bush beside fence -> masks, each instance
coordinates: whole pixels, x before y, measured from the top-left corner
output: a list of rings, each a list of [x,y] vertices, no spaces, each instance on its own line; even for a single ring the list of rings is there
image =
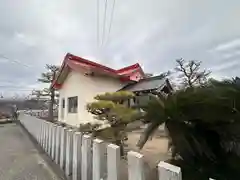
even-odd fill
[[[120,150],[119,146],[112,144],[106,145],[101,139],[93,139],[88,135],[84,135],[80,132],[76,132],[71,130],[29,115],[21,114],[20,117],[20,122],[26,129],[37,141],[43,149],[55,163],[59,165],[61,169],[65,172],[66,178],[74,180],[100,180],[104,179],[111,180],[118,180],[122,179],[120,172]],[[144,173],[144,167],[143,154],[131,151],[127,153],[128,169],[128,180],[148,180]],[[182,178],[181,168],[162,161],[158,164],[158,180],[181,180]]]

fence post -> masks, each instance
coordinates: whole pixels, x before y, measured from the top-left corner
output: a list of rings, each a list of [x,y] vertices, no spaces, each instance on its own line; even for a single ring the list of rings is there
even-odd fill
[[[37,119],[35,119],[36,120],[35,123],[32,123],[33,125],[36,125],[34,127],[31,128],[33,129],[34,135],[35,136],[35,139],[38,142],[38,134],[39,134],[39,121]],[[36,126],[36,127],[35,127]]]
[[[29,128],[30,128],[31,135],[33,136],[35,140],[37,140],[36,136],[37,132],[35,129],[36,128],[34,127],[39,125],[37,123],[33,123],[33,121],[31,121],[30,124]]]
[[[61,134],[60,147],[60,166],[63,170],[65,168],[65,164],[66,152],[66,133],[67,129],[66,128],[62,128],[61,130]]]
[[[75,132],[73,135],[73,165],[72,180],[77,180],[81,179],[81,153],[82,137],[82,133],[78,132]]]
[[[81,155],[82,160],[81,167],[81,180],[88,180],[92,179],[92,157],[91,136],[87,135],[83,135],[82,142],[82,157]]]
[[[120,166],[120,147],[116,145],[112,144],[109,144],[107,147],[107,180],[120,180],[119,170]]]
[[[43,149],[44,136],[44,132],[45,128],[44,124],[45,126],[45,122],[43,121],[41,121],[41,130],[40,143],[40,144]]]
[[[56,129],[57,127],[54,123],[52,126],[52,145],[51,143],[52,148],[51,155],[53,161],[55,157],[55,153],[56,143],[55,145],[56,141]]]
[[[49,127],[48,136],[48,154],[51,158],[52,143],[52,125],[53,124],[49,123]]]
[[[130,152],[129,151],[127,155],[128,161],[128,179],[131,180],[145,180],[144,168],[143,155],[139,153],[131,151]]]
[[[46,122],[44,122],[44,128],[45,126],[44,130],[45,128],[44,133],[44,148],[43,146],[45,153],[47,150],[47,143],[48,145],[47,141],[47,137],[48,127],[48,123]]]
[[[61,129],[63,129],[59,126],[57,126],[56,129],[56,141],[55,156],[55,160],[56,164],[59,164],[60,162],[60,147],[61,133]]]
[[[48,150],[48,138],[49,126],[48,122],[45,122],[45,130],[44,137],[45,135],[44,140],[44,149],[46,153]]]
[[[40,144],[43,149],[44,147],[44,136],[45,126],[45,122],[44,121],[40,124],[42,124],[42,130]]]
[[[163,161],[161,161],[158,165],[158,172],[159,180],[182,180],[182,177],[181,168],[167,163]]]
[[[38,144],[42,145],[41,144],[42,127],[42,121],[38,120],[38,133],[37,138]]]
[[[66,160],[65,169],[65,173],[67,177],[71,175],[72,173],[72,168],[73,152],[73,130],[69,130],[71,129],[67,130],[66,146]]]
[[[93,140],[93,157],[92,161],[93,167],[93,180],[97,180],[104,179],[104,175],[106,167],[106,162],[104,157],[105,157],[106,148],[104,143],[103,140],[98,139],[94,139],[96,140]]]
[[[44,127],[45,123],[43,120],[41,123],[41,130],[40,143],[40,144],[43,149],[44,144],[43,146],[44,139],[44,137],[45,125]]]

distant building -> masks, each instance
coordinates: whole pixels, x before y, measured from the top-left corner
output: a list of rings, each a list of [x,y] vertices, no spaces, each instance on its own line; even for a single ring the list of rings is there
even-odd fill
[[[240,78],[238,77],[235,78],[235,83],[240,86]]]
[[[146,76],[141,67],[138,63],[118,70],[84,59],[80,57],[75,56],[71,54],[67,54],[65,57],[59,73],[52,85],[52,87],[58,90],[59,92],[58,120],[74,126],[78,126],[79,124],[92,122],[95,121],[92,114],[88,113],[86,109],[86,104],[90,102],[94,101],[94,97],[99,94],[107,92],[115,92],[121,90],[125,90],[132,91],[138,95],[151,92],[164,91],[168,92],[171,91],[171,86],[167,79],[165,79],[159,76],[153,77]]]
[[[150,92],[152,94],[157,94],[159,93],[166,94],[166,95],[172,92],[173,90],[169,80],[161,75],[157,76],[147,77],[136,82],[132,82],[127,85],[119,90],[120,91],[130,91],[134,93],[135,93],[136,97],[126,102],[128,106],[137,105],[147,103],[150,99],[151,97],[149,96]]]

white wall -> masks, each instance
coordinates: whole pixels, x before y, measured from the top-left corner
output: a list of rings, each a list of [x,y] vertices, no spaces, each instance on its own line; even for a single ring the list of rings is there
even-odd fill
[[[108,77],[90,76],[86,76],[82,73],[81,73],[74,71],[70,72],[64,83],[62,87],[59,91],[60,96],[59,99],[59,121],[65,122],[68,124],[73,125],[75,126],[80,124],[94,121],[94,119],[92,115],[86,111],[86,105],[88,102],[92,102],[95,95],[107,92],[114,92],[118,90],[124,86],[124,84],[119,81],[119,80]],[[74,96],[78,96],[78,113],[68,113],[68,97],[72,97]],[[64,118],[61,118],[62,102],[62,98],[65,98],[65,107]]]

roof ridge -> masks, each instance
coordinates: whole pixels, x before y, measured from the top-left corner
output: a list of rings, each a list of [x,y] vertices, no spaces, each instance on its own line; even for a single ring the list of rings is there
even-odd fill
[[[135,63],[135,64],[127,66],[123,68],[116,70],[119,74],[120,73],[133,68],[137,68],[140,67],[139,63]]]
[[[65,56],[64,60],[60,69],[60,73],[57,75],[55,79],[51,85],[51,87],[58,86],[59,83],[57,82],[64,68],[72,66],[71,69],[74,69],[73,66],[78,65],[83,65],[83,64],[88,66],[91,68],[96,68],[100,69],[100,70],[110,74],[113,74],[120,77],[121,78],[125,78],[129,80],[132,72],[133,71],[137,69],[140,70],[143,75],[144,75],[144,71],[143,73],[142,69],[138,62],[134,64],[120,69],[118,70],[116,70],[101,64],[84,58],[74,55],[70,53],[67,53]]]
[[[142,79],[143,80],[148,80],[161,79],[168,79],[161,74],[159,75],[153,76]]]
[[[117,71],[116,70],[101,64],[87,59],[85,58],[80,57],[72,54],[68,53],[68,58],[69,56],[70,60],[84,61],[84,62],[91,65],[100,67],[116,73]],[[72,58],[74,59],[71,59]]]

